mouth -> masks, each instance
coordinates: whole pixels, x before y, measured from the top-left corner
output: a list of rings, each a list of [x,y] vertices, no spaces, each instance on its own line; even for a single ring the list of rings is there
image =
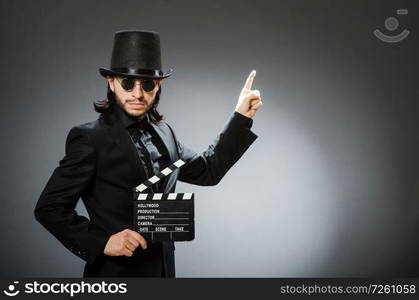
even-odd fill
[[[141,103],[129,103],[130,106],[134,108],[139,108],[146,107],[146,104],[139,102]]]

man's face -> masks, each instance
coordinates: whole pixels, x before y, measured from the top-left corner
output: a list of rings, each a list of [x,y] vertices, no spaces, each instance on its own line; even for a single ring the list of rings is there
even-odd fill
[[[154,89],[148,92],[144,91],[140,78],[136,78],[134,86],[132,90],[128,91],[124,89],[121,85],[122,81],[125,77],[112,77],[108,76],[107,79],[109,83],[110,88],[115,94],[117,103],[125,112],[131,116],[141,119],[145,116],[147,112],[152,106],[155,100],[155,97],[160,87],[162,79],[154,79],[156,85]]]

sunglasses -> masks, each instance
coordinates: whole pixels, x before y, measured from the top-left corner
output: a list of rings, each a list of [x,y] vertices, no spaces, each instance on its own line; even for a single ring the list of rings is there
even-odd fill
[[[150,92],[154,90],[156,86],[157,82],[153,79],[145,78],[143,78],[126,77],[121,80],[117,79],[120,84],[125,91],[129,92],[133,90],[135,86],[137,80],[139,80],[141,84],[141,87],[144,92]]]

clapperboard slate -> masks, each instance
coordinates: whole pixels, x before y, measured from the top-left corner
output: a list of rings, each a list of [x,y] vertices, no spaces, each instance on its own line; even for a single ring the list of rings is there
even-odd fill
[[[194,239],[194,193],[142,193],[149,187],[185,164],[182,160],[178,160],[141,184],[134,189],[134,226],[137,232],[141,234],[146,240],[153,241],[190,241]]]

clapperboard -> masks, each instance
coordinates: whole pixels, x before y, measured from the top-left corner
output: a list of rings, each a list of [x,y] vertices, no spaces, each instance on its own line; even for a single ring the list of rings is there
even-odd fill
[[[194,239],[194,193],[143,193],[146,189],[185,164],[181,159],[177,161],[139,185],[134,190],[134,226],[137,232],[141,234],[146,240],[153,241],[190,241]]]

